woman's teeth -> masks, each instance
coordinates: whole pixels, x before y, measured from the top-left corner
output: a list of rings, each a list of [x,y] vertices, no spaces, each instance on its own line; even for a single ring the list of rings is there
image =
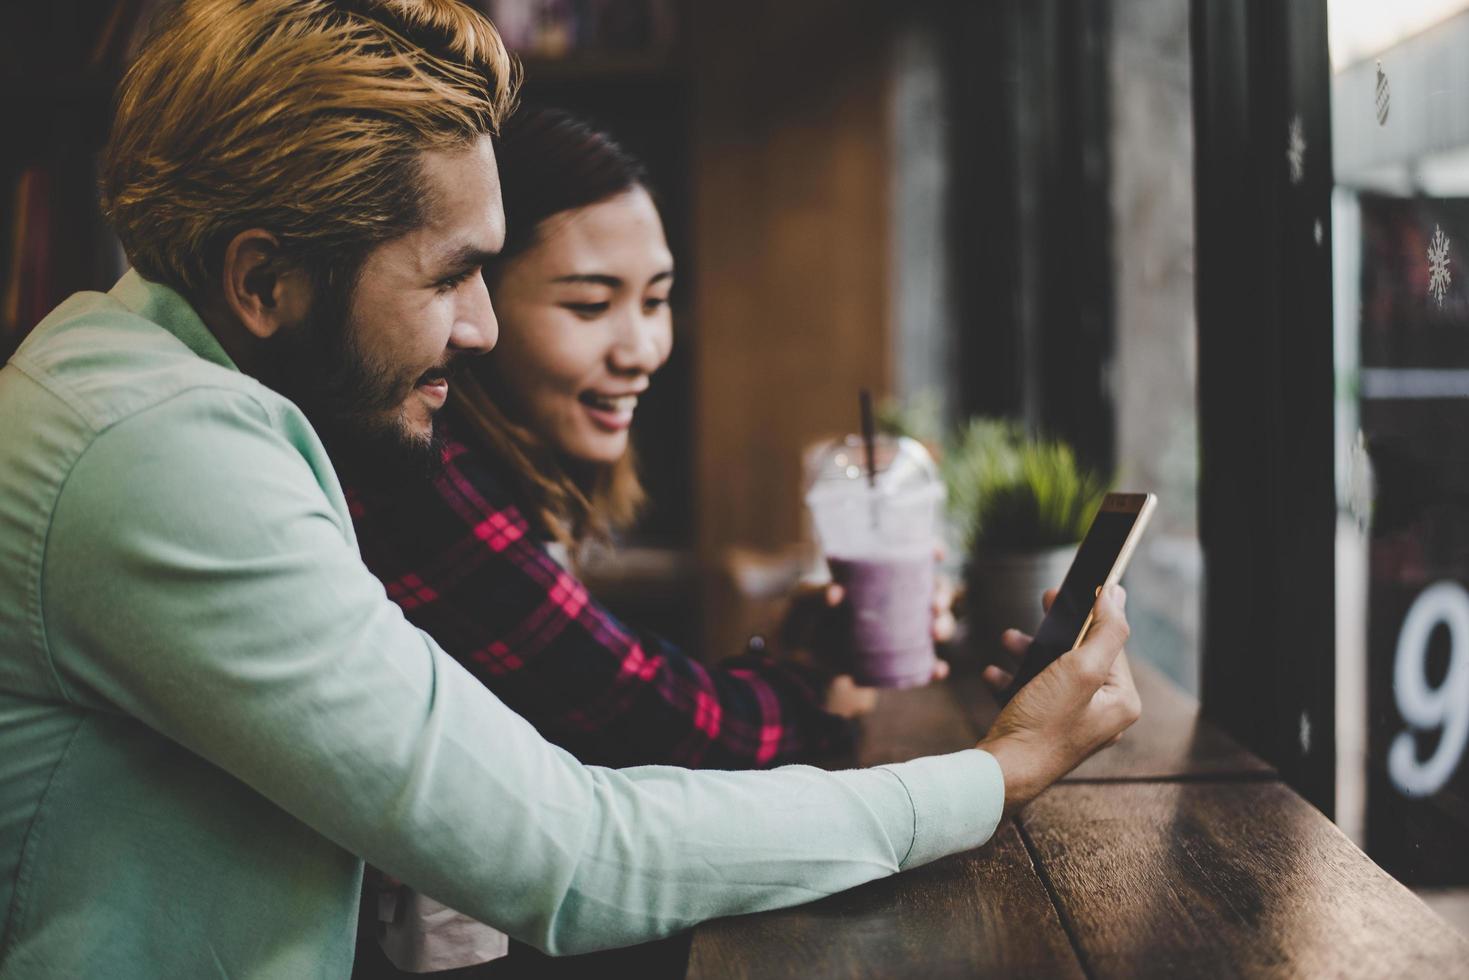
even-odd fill
[[[617,414],[629,414],[633,412],[638,402],[638,395],[626,395],[613,397],[605,396],[594,393],[587,393],[582,396],[581,400],[592,407],[605,411]]]

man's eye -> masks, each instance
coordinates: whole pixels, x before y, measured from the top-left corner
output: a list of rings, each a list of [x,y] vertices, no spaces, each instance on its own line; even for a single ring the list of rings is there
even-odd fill
[[[599,302],[595,303],[562,303],[563,307],[582,317],[591,318],[604,314],[610,307],[610,302]]]
[[[436,286],[436,291],[440,293],[445,293],[454,289],[466,281],[479,270],[475,269],[469,269],[442,280]]]

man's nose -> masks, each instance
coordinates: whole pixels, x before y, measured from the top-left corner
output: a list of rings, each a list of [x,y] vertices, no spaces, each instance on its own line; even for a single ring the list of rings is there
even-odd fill
[[[480,354],[489,352],[498,341],[498,321],[486,286],[481,276],[474,276],[474,289],[467,291],[465,303],[457,310],[449,344],[453,348],[469,354]]]

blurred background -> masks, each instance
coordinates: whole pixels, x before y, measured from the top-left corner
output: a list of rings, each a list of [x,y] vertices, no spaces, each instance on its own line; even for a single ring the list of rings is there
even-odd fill
[[[1133,602],[1153,657],[1186,687],[1197,687],[1197,583],[1191,136],[1186,2],[1151,0],[1119,5],[842,2],[694,3],[681,0],[491,0],[481,4],[525,63],[524,102],[568,107],[609,129],[650,165],[679,267],[676,352],[642,405],[636,436],[654,506],[602,583],[677,638],[713,653],[737,651],[763,611],[744,607],[739,594],[778,595],[801,557],[801,452],[820,439],[857,427],[857,389],[870,388],[936,443],[974,414],[1019,419],[1035,433],[1067,439],[1085,464],[1159,493],[1164,506],[1133,575],[1150,583]],[[29,5],[9,15],[6,57],[22,136],[5,151],[7,224],[1,352],[71,290],[109,287],[126,262],[95,212],[95,164],[116,80],[164,0]]]
[[[654,504],[643,524],[588,570],[594,589],[622,611],[713,659],[741,650],[811,559],[802,499],[802,454],[822,439],[855,430],[859,388],[879,395],[885,425],[923,438],[940,458],[952,502],[949,572],[962,581],[1000,540],[977,514],[1000,469],[1043,441],[1068,446],[1077,471],[1160,496],[1161,508],[1128,576],[1134,652],[1204,699],[1205,710],[1266,758],[1390,870],[1469,919],[1461,887],[1469,884],[1469,766],[1469,311],[1469,1],[1298,0],[1278,5],[1175,0],[481,0],[526,69],[523,102],[570,108],[608,129],[650,165],[678,266],[675,354],[641,404],[635,435]],[[65,294],[111,286],[126,262],[96,211],[96,162],[118,77],[165,0],[7,4],[0,26],[4,127],[0,182],[0,358]],[[955,661],[983,658],[992,632],[978,613]],[[1053,528],[1003,544],[1058,551]]]

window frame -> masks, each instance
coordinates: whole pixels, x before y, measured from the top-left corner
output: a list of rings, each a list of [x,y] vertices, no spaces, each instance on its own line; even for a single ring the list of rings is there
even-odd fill
[[[1191,16],[1194,105],[1200,461],[1199,534],[1204,561],[1201,697],[1204,714],[1278,768],[1285,781],[1330,816],[1335,790],[1335,546],[1336,520],[1331,222],[1330,74],[1325,0],[1277,3],[1272,0],[1192,0]],[[1304,169],[1294,180],[1288,150],[1294,120],[1305,144]]]

